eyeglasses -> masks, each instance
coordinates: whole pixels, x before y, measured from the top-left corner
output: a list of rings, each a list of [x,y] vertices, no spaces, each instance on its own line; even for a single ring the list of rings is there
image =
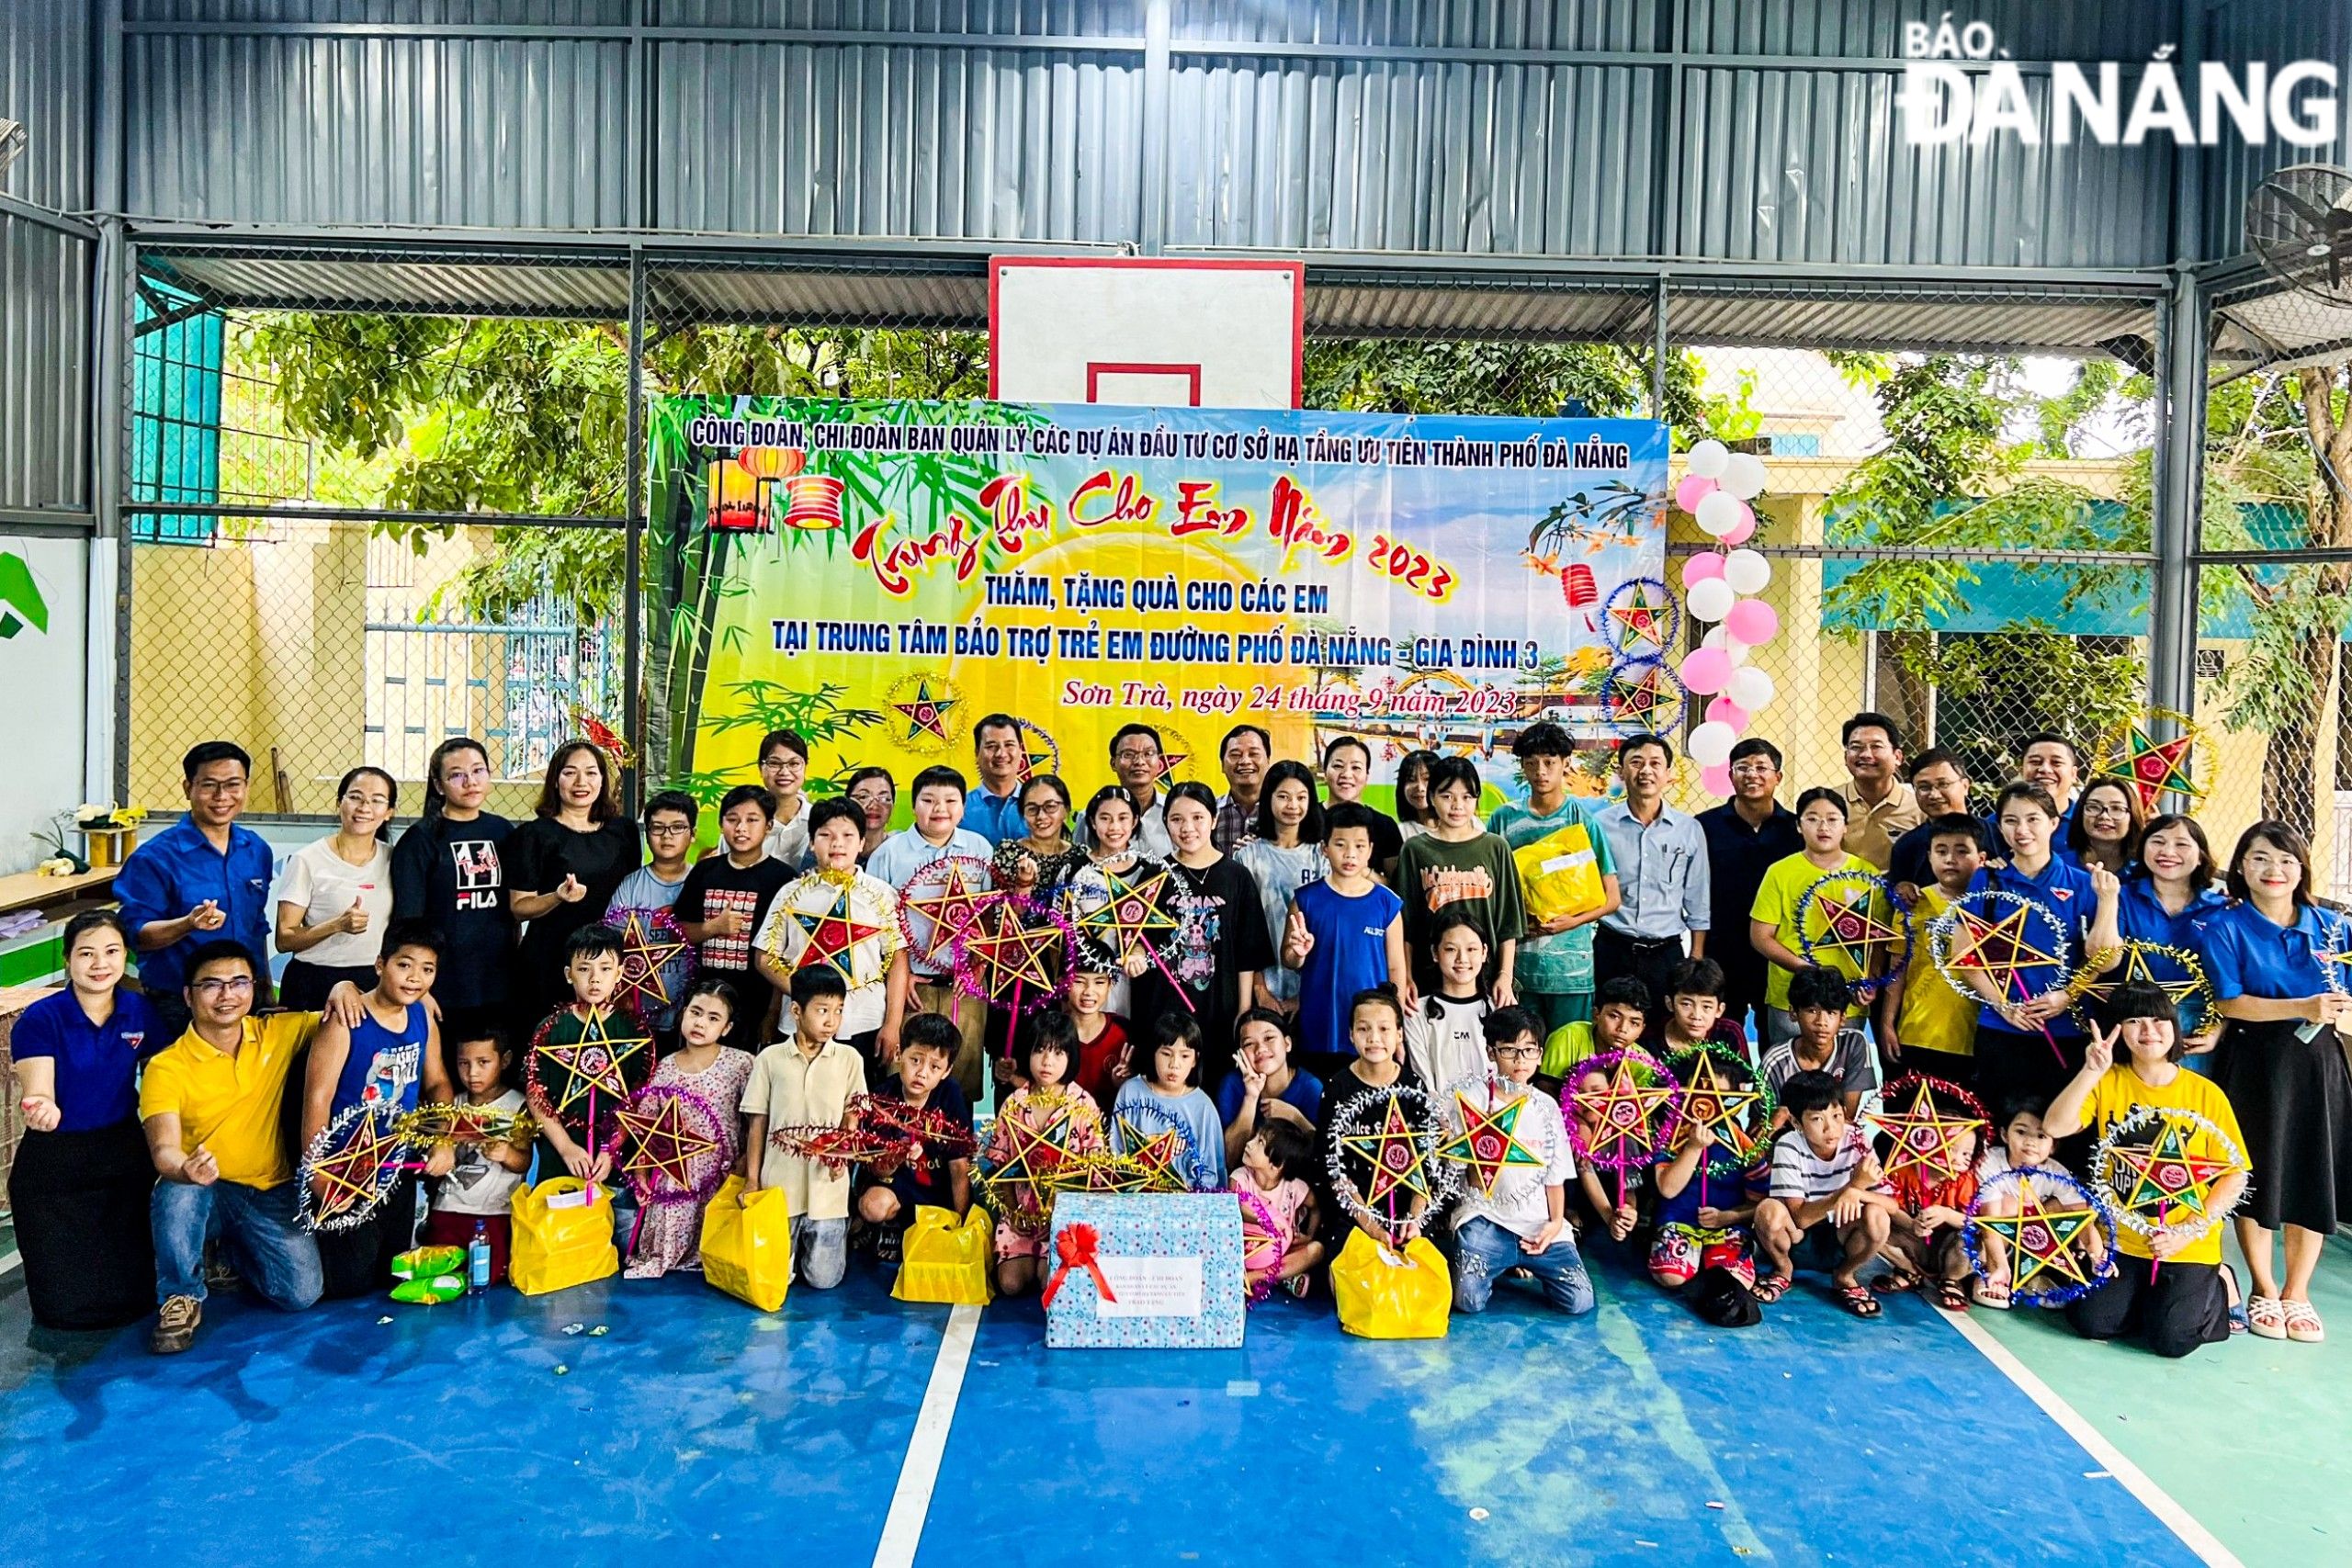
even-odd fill
[[[1054,798],[1023,805],[1021,809],[1024,815],[1052,813],[1067,809],[1063,803]]]
[[[668,837],[689,834],[694,830],[690,825],[675,823],[660,823],[648,826],[646,830],[649,837]]]
[[[1138,763],[1153,761],[1162,755],[1158,748],[1125,748],[1114,753],[1114,761],[1117,762]]]
[[[242,976],[206,978],[192,982],[189,988],[198,995],[209,998],[252,992],[255,982],[250,975]]]
[[[1544,1051],[1541,1045],[1498,1044],[1492,1047],[1492,1054],[1501,1059],[1527,1059],[1539,1058]]]

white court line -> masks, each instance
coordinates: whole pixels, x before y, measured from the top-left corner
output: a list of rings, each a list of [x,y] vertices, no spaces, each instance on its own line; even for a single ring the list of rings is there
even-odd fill
[[[2245,1568],[2240,1560],[1989,1332],[1964,1314],[1936,1309],[1946,1321],[2029,1397],[2211,1568]]]
[[[11,1248],[5,1256],[0,1256],[0,1276],[4,1276],[15,1269],[21,1262],[20,1252]]]
[[[910,1568],[919,1545],[982,1311],[978,1306],[965,1304],[952,1307],[874,1561],[874,1568]]]

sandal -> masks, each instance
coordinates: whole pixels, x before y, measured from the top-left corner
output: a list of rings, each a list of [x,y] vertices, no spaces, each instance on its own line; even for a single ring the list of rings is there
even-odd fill
[[[2324,1329],[2319,1314],[2310,1301],[2288,1300],[2283,1303],[2285,1335],[2290,1340],[2301,1343],[2319,1343],[2324,1340]]]
[[[2286,1304],[2275,1297],[2256,1295],[2249,1298],[2245,1307],[2249,1332],[2258,1337],[2274,1340],[2285,1340],[2288,1337],[2288,1320]]]
[[[1758,1303],[1768,1305],[1777,1303],[1793,1284],[1792,1277],[1784,1273],[1776,1273],[1758,1279],[1751,1288],[1751,1293]]]
[[[1853,1315],[1861,1318],[1873,1318],[1879,1316],[1883,1310],[1880,1303],[1871,1291],[1858,1283],[1833,1287],[1832,1299]]]
[[[1981,1280],[1973,1288],[1972,1294],[1975,1304],[1992,1310],[2009,1310],[2011,1303],[2008,1285]]]
[[[1870,1288],[1878,1293],[1892,1295],[1906,1293],[1919,1290],[1924,1282],[1921,1276],[1905,1269],[1891,1269],[1871,1281]]]
[[[1951,1313],[1966,1313],[1971,1307],[1971,1298],[1968,1291],[1959,1280],[1940,1279],[1934,1282],[1931,1292],[1935,1304],[1943,1311]]]

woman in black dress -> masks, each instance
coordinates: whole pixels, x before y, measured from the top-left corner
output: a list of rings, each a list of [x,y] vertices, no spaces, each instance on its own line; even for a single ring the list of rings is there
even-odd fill
[[[597,919],[622,880],[641,864],[641,846],[636,823],[617,810],[615,773],[602,750],[583,739],[560,745],[549,762],[534,819],[517,828],[509,841],[510,904],[514,916],[528,922],[520,946],[515,991],[515,1025],[526,1039],[546,1015],[571,1001],[571,990],[563,974],[565,946],[573,932]]]

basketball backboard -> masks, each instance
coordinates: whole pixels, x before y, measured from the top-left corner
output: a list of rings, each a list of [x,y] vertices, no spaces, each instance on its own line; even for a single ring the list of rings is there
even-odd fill
[[[1305,265],[1296,262],[1054,257],[992,259],[990,274],[990,397],[1004,400],[1241,408],[1297,407],[1301,400]]]

